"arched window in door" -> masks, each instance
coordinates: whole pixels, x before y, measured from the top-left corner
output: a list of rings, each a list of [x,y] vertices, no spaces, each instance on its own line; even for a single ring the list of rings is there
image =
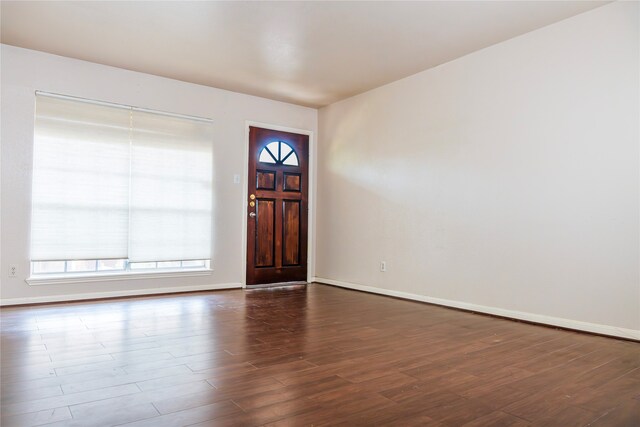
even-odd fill
[[[259,157],[259,162],[270,164],[292,166],[299,166],[298,156],[297,155],[290,145],[282,141],[274,141],[266,145],[261,151]]]

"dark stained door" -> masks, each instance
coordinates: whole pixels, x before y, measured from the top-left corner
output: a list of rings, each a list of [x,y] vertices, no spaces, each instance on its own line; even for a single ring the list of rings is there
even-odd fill
[[[247,270],[247,285],[252,285],[307,280],[308,158],[308,136],[254,127],[250,127],[248,192],[249,196],[247,208],[248,221]]]

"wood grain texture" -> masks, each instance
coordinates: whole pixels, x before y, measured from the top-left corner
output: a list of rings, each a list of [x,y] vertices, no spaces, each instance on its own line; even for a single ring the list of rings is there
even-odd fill
[[[275,262],[275,207],[275,201],[267,199],[256,199],[255,236],[255,266],[260,267],[264,267],[273,266]]]
[[[301,190],[301,180],[300,174],[296,174],[284,172],[283,175],[284,179],[283,184],[283,191],[287,191],[298,192]]]
[[[309,185],[308,164],[309,137],[305,135],[254,127],[250,127],[249,138],[248,189],[249,199],[247,203],[247,253],[246,282],[248,286],[272,283],[307,281],[308,203],[308,189]],[[278,141],[287,144],[296,154],[299,160],[299,165],[290,165],[279,163],[260,163],[259,158],[260,152],[268,145]],[[273,213],[273,231],[260,217],[260,200],[274,200]],[[251,206],[252,196],[258,201],[257,206]],[[275,157],[281,157],[279,151]]]
[[[296,200],[283,200],[283,227],[282,248],[283,246],[282,263],[283,266],[294,266],[300,264],[300,228],[301,224],[300,219],[300,201]]]
[[[256,179],[256,190],[264,189],[265,190],[276,190],[276,180],[274,171],[262,171],[258,170],[256,174],[257,174]]]
[[[347,426],[640,426],[640,344],[632,342],[533,325],[316,284],[309,286],[264,289],[219,291],[187,294],[7,308],[1,310],[1,426],[264,426],[342,425]]]

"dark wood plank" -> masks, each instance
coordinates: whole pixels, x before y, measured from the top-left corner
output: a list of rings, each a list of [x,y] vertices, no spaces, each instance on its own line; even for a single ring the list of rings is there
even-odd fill
[[[640,423],[640,399],[627,399],[617,406],[600,417],[589,426],[598,427],[612,426],[621,427],[637,427]]]
[[[0,312],[2,367],[1,396],[2,426],[98,426],[107,425],[152,426],[206,425],[281,426],[288,425],[396,426],[536,426],[640,426],[640,344],[632,342],[521,323],[321,285],[259,290],[238,290],[9,308]]]

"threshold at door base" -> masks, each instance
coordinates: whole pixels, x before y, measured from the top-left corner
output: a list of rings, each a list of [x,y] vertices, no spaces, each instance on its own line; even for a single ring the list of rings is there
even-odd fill
[[[306,285],[309,283],[305,281],[293,281],[291,282],[280,282],[264,284],[248,285],[247,284],[247,289],[272,288],[273,287],[282,287],[295,286]]]

